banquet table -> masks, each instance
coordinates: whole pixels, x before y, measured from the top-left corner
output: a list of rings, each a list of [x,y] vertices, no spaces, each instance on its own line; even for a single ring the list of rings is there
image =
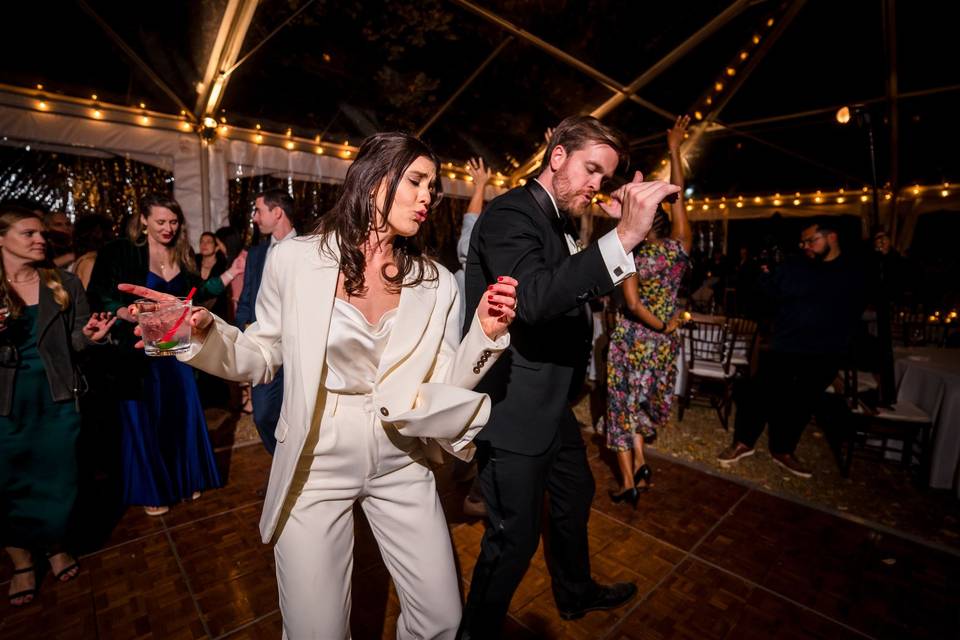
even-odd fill
[[[932,347],[895,348],[895,371],[898,401],[910,401],[931,416],[933,424],[932,447],[930,454],[930,486],[934,488],[954,489],[960,498],[960,483],[957,478],[960,471],[960,350]]]

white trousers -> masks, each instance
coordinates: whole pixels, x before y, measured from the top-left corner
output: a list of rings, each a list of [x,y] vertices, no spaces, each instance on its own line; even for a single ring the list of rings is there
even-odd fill
[[[401,612],[397,624],[397,639],[453,639],[460,621],[461,603],[450,537],[431,470],[419,460],[418,442],[381,425],[367,396],[328,394],[319,428],[306,441],[287,503],[288,513],[274,548],[285,639],[350,639],[351,584],[354,538],[353,503],[360,502],[400,598]]]

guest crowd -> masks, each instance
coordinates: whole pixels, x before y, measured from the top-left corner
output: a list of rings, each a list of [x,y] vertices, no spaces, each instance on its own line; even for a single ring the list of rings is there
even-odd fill
[[[245,248],[242,234],[228,227],[198,235],[195,253],[182,208],[167,194],[143,194],[139,209],[119,230],[107,217],[91,215],[76,220],[26,201],[0,204],[0,541],[13,565],[9,604],[24,607],[37,599],[39,578],[48,569],[61,582],[77,577],[74,512],[84,431],[117,440],[117,464],[93,463],[122,485],[122,502],[157,517],[222,485],[204,411],[215,394],[239,398],[234,409],[250,413],[265,448],[274,457],[260,527],[264,542],[274,546],[284,631],[290,639],[348,634],[354,505],[364,509],[400,596],[399,638],[496,638],[544,530],[555,604],[565,620],[621,606],[638,593],[634,583],[600,584],[592,578],[586,528],[596,487],[571,401],[580,396],[588,366],[607,403],[596,416],[617,471],[608,499],[634,508],[653,487],[654,469],[643,450],[670,421],[692,308],[755,318],[770,338],[769,350],[737,382],[734,439],[717,459],[728,466],[750,455],[766,426],[773,461],[800,478],[812,475],[794,452],[821,394],[847,364],[871,290],[864,269],[829,220],[803,227],[796,256],[776,245],[757,255],[743,247],[732,265],[722,253],[695,251],[695,234],[685,213],[682,150],[689,118],[680,117],[666,135],[671,179],[609,182],[626,168],[628,144],[619,132],[591,117],[577,115],[548,132],[546,151],[535,178],[484,205],[491,174],[481,158],[469,164],[475,190],[463,217],[455,275],[438,264],[417,238],[440,198],[440,161],[422,141],[404,134],[376,134],[361,145],[335,205],[307,230],[291,194],[278,189],[258,193],[250,206],[261,241]],[[473,482],[463,511],[485,518],[487,526],[462,610],[452,550],[431,467],[454,458],[456,478]],[[174,298],[190,298],[191,350],[173,357],[145,356],[138,320],[140,310]],[[597,198],[612,224],[592,238],[573,224],[590,213]],[[881,229],[875,242],[892,284],[903,287],[901,270]]]

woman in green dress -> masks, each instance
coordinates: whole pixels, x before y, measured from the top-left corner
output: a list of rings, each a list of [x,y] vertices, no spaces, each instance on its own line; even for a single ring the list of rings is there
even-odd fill
[[[46,245],[42,219],[32,211],[10,206],[0,206],[0,539],[15,568],[8,595],[13,607],[31,603],[36,597],[36,554],[46,555],[53,574],[64,583],[76,576],[80,568],[65,548],[65,529],[76,497],[77,471],[75,445],[81,421],[74,402],[78,383],[74,354],[89,344],[103,340],[115,320],[105,313],[90,315],[82,285],[75,275],[44,265]]]

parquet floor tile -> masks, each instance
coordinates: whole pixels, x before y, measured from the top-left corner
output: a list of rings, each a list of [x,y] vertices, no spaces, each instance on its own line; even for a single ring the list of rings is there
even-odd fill
[[[236,449],[217,452],[216,457],[218,466],[224,486],[219,489],[207,491],[198,500],[184,502],[177,505],[171,505],[171,509],[163,518],[167,526],[173,527],[243,506],[262,502],[262,496],[257,493],[266,486],[272,457],[259,445],[251,445]]]
[[[216,637],[253,621],[279,608],[272,547],[261,543],[257,524],[260,513],[260,505],[252,505],[171,530],[170,534],[195,596],[212,635]]]
[[[896,630],[933,637],[960,629],[960,559],[831,515],[766,494],[752,492],[697,550],[697,555],[805,605],[872,635],[885,636]]]
[[[696,639],[775,638],[833,638],[860,637],[846,629],[789,602],[758,589],[741,579],[697,561],[686,560],[668,578],[621,623],[610,637],[620,640],[658,640],[670,638]]]
[[[89,576],[97,619],[98,637],[123,639],[144,638],[204,638],[206,634],[166,534],[158,534],[110,549],[85,559],[84,570]]]
[[[665,459],[655,458],[655,488],[642,495],[637,508],[611,502],[605,491],[615,483],[610,458],[588,433],[588,458],[598,486],[588,529],[593,576],[600,582],[635,581],[639,597],[616,610],[591,613],[577,621],[562,621],[557,614],[541,542],[511,603],[502,638],[641,639],[755,639],[960,637],[960,558],[848,520],[791,502]],[[176,505],[162,518],[150,518],[137,506],[122,512],[107,500],[87,500],[90,531],[85,533],[80,577],[60,585],[46,574],[37,603],[17,610],[0,598],[0,640],[150,638],[263,640],[280,638],[281,626],[272,547],[260,543],[258,524],[270,459],[260,446],[250,446],[217,453],[227,486],[208,492],[197,502]],[[399,601],[361,507],[356,507],[351,626],[355,640],[395,638]],[[462,516],[462,502],[470,483],[455,482],[450,465],[438,470],[438,491],[445,509],[464,595],[468,590],[484,529],[483,521]],[[0,563],[0,586],[8,588],[9,562]]]
[[[224,640],[276,640],[282,637],[282,619],[279,610],[250,625],[224,637]]]
[[[607,489],[614,488],[613,474],[608,456],[602,455],[589,459],[597,485],[597,491],[593,503],[594,508],[618,520],[683,549],[688,550],[708,532],[747,491],[747,487],[659,458],[655,464],[654,489],[642,494],[636,509],[626,503],[614,504],[607,494]]]

